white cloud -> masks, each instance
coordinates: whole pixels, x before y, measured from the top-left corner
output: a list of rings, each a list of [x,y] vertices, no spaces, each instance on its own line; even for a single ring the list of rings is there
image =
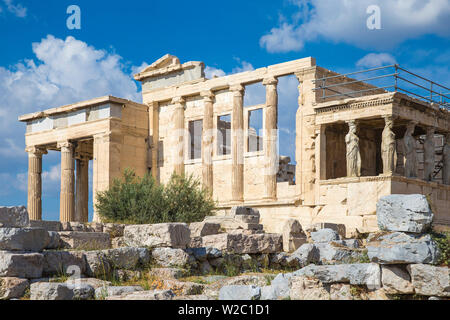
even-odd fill
[[[236,62],[237,61],[241,64],[232,69],[232,73],[239,73],[243,72],[250,71],[254,70],[254,68],[252,64],[246,61],[242,61],[238,58],[236,58]]]
[[[293,15],[291,24],[283,16],[280,25],[271,29],[269,33],[261,37],[260,45],[270,52],[279,52],[298,51],[303,49],[306,42],[318,40],[322,38],[334,42],[343,42],[363,48],[373,48],[382,49],[391,48],[405,40],[419,37],[428,34],[433,34],[444,37],[450,37],[450,29],[447,24],[450,19],[450,0],[394,0],[390,1],[378,0],[360,0],[356,1],[342,0],[329,1],[325,0],[296,0],[290,2],[296,5],[298,12]],[[369,5],[378,5],[381,10],[381,30],[368,30],[366,21],[370,15],[365,12]]]
[[[356,65],[357,67],[370,68],[374,68],[382,66],[396,64],[397,62],[395,58],[391,55],[387,53],[370,53],[365,56],[359,60],[357,61]]]
[[[15,4],[14,5],[13,0],[4,0],[2,1],[6,4],[8,11],[12,13],[18,17],[22,18],[26,17],[27,13],[27,8],[25,7],[21,4]],[[0,7],[0,11],[1,13],[1,9]]]
[[[205,70],[205,77],[209,79],[211,79],[215,77],[221,77],[226,75],[226,73],[221,69],[213,67],[207,66],[206,65],[204,72]]]

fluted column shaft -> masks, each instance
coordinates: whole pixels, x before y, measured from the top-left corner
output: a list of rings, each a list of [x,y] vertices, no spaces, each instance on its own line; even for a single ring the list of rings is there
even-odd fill
[[[83,156],[76,160],[76,178],[75,217],[75,221],[80,222],[88,222],[88,213],[89,181],[88,183],[89,175],[89,158]]]
[[[27,208],[30,220],[42,220],[42,176],[41,178],[42,170],[42,155],[48,153],[43,149],[35,147],[31,147],[26,149],[28,153],[29,160],[28,161],[29,165],[28,172],[28,201]]]
[[[213,165],[212,161],[213,151],[213,136],[214,138],[213,129],[213,102],[214,96],[211,91],[207,91],[202,93],[204,104],[204,110],[202,140],[202,175],[203,183],[204,187],[208,189],[212,194],[213,190]]]
[[[264,128],[265,128],[264,141],[265,166],[264,181],[265,198],[275,200],[277,197],[277,180],[276,178],[278,166],[277,159],[278,161],[277,146],[277,114],[278,100],[277,87],[278,79],[272,77],[264,79],[263,83],[266,87],[266,100]]]
[[[75,221],[74,190],[74,169],[73,146],[71,142],[65,141],[67,142],[58,143],[58,146],[61,150],[61,181],[60,204],[60,221],[65,222]]]
[[[244,192],[244,136],[243,129],[244,125],[243,118],[243,105],[244,87],[241,85],[230,86],[230,89],[233,93],[232,122],[231,126],[232,134],[232,147],[231,151],[232,159],[232,202],[242,202],[244,198],[243,196]]]
[[[184,123],[184,116],[185,100],[181,97],[177,97],[172,100],[172,102],[175,106],[173,119],[174,123],[174,136],[173,134],[174,142],[173,146],[174,150],[174,172],[178,175],[184,175],[184,150],[185,146],[184,141],[184,130],[185,132]]]

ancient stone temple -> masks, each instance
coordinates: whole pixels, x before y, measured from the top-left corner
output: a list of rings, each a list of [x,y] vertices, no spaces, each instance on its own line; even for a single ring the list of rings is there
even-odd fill
[[[277,233],[288,218],[297,218],[303,226],[318,223],[345,224],[347,231],[371,231],[377,228],[376,201],[385,194],[427,194],[435,214],[435,225],[450,226],[450,157],[449,153],[450,115],[447,104],[434,103],[434,90],[426,100],[399,91],[397,86],[391,91],[332,72],[316,65],[315,59],[310,57],[269,66],[251,71],[206,79],[202,62],[181,63],[176,56],[165,55],[134,76],[142,84],[143,104],[108,96],[21,116],[19,120],[27,123],[25,139],[29,157],[28,208],[31,219],[42,220],[41,185],[42,158],[49,149],[61,151],[61,221],[87,221],[88,181],[88,161],[93,160],[93,198],[97,191],[107,189],[114,177],[119,177],[126,167],[133,168],[140,176],[149,171],[162,184],[174,173],[195,175],[211,191],[219,206],[218,215],[227,214],[234,204],[258,208],[265,230]],[[295,146],[295,158],[278,153],[279,137],[279,114],[286,111],[279,109],[280,77],[295,76],[298,81],[298,104],[295,119],[295,135],[291,138]],[[244,105],[246,87],[257,83],[265,87],[265,103],[248,106]],[[250,125],[250,119],[256,110],[262,113],[260,131]]]

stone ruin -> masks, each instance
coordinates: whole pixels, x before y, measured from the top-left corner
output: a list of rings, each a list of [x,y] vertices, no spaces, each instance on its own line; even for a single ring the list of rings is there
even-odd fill
[[[389,195],[381,198],[376,209],[380,231],[352,239],[345,238],[345,225],[319,223],[306,229],[295,219],[287,220],[281,234],[267,233],[260,227],[258,209],[240,206],[233,207],[229,216],[221,220],[214,216],[197,223],[165,223],[149,225],[128,225],[105,223],[30,221],[25,207],[0,207],[0,299],[65,300],[180,300],[277,300],[281,299],[302,300],[347,300],[358,299],[369,300],[406,298],[413,299],[450,299],[449,269],[442,260],[443,252],[429,234],[434,216],[425,195]],[[281,270],[275,276],[274,270]]]
[[[194,175],[210,190],[219,207],[217,214],[235,224],[254,223],[227,219],[233,206],[246,206],[258,209],[264,230],[279,234],[287,220],[296,219],[304,226],[328,223],[344,225],[348,236],[377,230],[376,204],[381,197],[392,194],[428,194],[433,206],[435,227],[448,228],[450,221],[450,115],[447,104],[442,104],[433,97],[445,97],[434,90],[423,100],[398,91],[392,92],[320,67],[312,56],[240,73],[209,79],[205,78],[203,62],[181,63],[177,57],[167,54],[134,76],[142,85],[143,104],[111,96],[97,98],[21,116],[19,120],[26,123],[26,150],[29,156],[28,191],[28,210],[31,220],[42,220],[42,157],[50,150],[61,152],[60,222],[88,222],[89,161],[93,161],[93,202],[97,192],[108,189],[114,178],[119,177],[126,168],[132,168],[140,177],[149,171],[158,182],[165,183],[173,173]],[[288,75],[298,82],[298,102],[290,117],[295,120],[295,132],[290,135],[291,141],[279,141],[295,146],[295,159],[278,153],[278,114],[286,111],[280,110],[279,101],[281,79]],[[261,104],[249,105],[244,104],[248,87],[257,84],[265,90],[265,100]],[[252,125],[253,115],[260,112],[259,126]],[[94,221],[101,221],[94,211]],[[432,82],[431,89],[440,85]],[[262,128],[262,135],[256,128]]]

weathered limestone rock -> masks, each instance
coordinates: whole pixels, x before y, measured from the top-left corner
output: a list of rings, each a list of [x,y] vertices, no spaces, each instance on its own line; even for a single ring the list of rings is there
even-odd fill
[[[36,282],[31,284],[30,289],[31,296],[30,297],[31,300],[72,300],[74,296],[74,292],[66,284],[60,283],[40,282]]]
[[[43,275],[59,275],[69,273],[74,266],[79,269],[80,274],[84,274],[86,271],[86,261],[83,252],[73,251],[46,251],[42,253],[44,258],[43,269]]]
[[[416,194],[411,195],[390,195],[382,197],[377,204],[377,216],[378,224],[381,230],[392,231],[397,231],[419,233],[423,233],[432,226],[433,214],[428,203],[427,199],[424,195]]]
[[[354,298],[351,291],[351,286],[347,284],[338,283],[336,284],[331,284],[329,288],[330,298],[330,300],[353,300]]]
[[[43,229],[27,228],[0,228],[0,250],[21,251],[32,251],[37,252],[41,251],[48,245],[50,241],[50,237],[47,231]]]
[[[103,225],[103,231],[101,232],[107,233],[109,234],[111,238],[123,237],[125,226],[124,224],[108,223],[107,223]]]
[[[416,294],[431,296],[446,297],[450,297],[450,272],[448,267],[438,267],[429,265],[421,264],[414,264],[407,266],[411,276],[412,284],[414,286]]]
[[[319,253],[320,258],[318,259],[322,262],[330,263],[331,262],[335,262],[348,263],[357,258],[361,255],[361,252],[346,247],[341,245],[336,242],[332,242],[328,243],[314,243]]]
[[[201,222],[189,223],[189,228],[191,232],[191,237],[202,237],[204,236],[218,234],[220,228],[220,224],[218,223],[206,222],[205,221]]]
[[[323,222],[321,223],[316,223],[304,229],[305,233],[309,233],[323,229],[331,229],[335,231],[339,234],[342,239],[346,236],[346,227],[344,224],[328,223]]]
[[[261,296],[261,288],[256,286],[248,285],[231,285],[229,286],[225,286],[220,289],[219,294],[219,300],[258,300]]]
[[[413,294],[414,290],[409,273],[401,266],[391,265],[381,265],[382,275],[382,283],[383,287],[387,293],[392,294]]]
[[[330,294],[323,284],[317,279],[313,279],[302,276],[293,276],[290,280],[290,293],[289,295],[291,300],[330,300]]]
[[[261,300],[276,300],[288,298],[290,289],[289,284],[290,279],[292,274],[278,274],[271,282],[270,286],[265,286],[261,288]]]
[[[439,256],[439,251],[435,243],[428,234],[424,235],[416,235],[399,232],[394,232],[376,236],[369,239],[370,240],[367,244],[368,255],[371,261],[382,264],[415,263],[435,263]]]
[[[103,252],[112,267],[118,269],[134,269],[140,265],[148,263],[150,259],[150,253],[148,249],[144,248],[126,247],[120,248],[105,250]]]
[[[128,293],[126,293],[120,296],[116,296],[106,297],[106,300],[172,300],[174,296],[173,292],[170,290],[150,290],[146,291],[139,291]]]
[[[156,248],[152,250],[152,257],[158,265],[165,267],[183,267],[187,265],[189,261],[189,256],[186,252],[181,249],[163,248]]]
[[[371,290],[377,289],[381,287],[381,270],[379,265],[374,263],[359,263],[355,264],[348,264],[347,272],[350,284],[355,285],[364,285]]]
[[[95,289],[99,289],[98,288],[110,286],[112,284],[108,281],[106,281],[94,278],[82,278],[72,277],[64,283],[70,286],[81,285],[88,285]]]
[[[114,248],[126,247],[127,245],[123,237],[116,237],[111,239],[111,247]]]
[[[313,242],[319,242],[317,243],[328,242],[338,240],[340,240],[339,234],[334,230],[326,228],[319,230],[315,232],[311,232],[310,236]]]
[[[306,236],[303,231],[301,225],[299,221],[295,219],[290,219],[286,221],[283,227],[282,238],[283,236],[283,251],[288,252],[293,252],[299,248],[303,244],[307,242]]]
[[[293,253],[291,255],[287,260],[287,265],[295,267],[303,267],[311,263],[316,263],[320,261],[320,251],[316,245],[308,243],[304,244]]]
[[[206,295],[186,295],[182,296],[176,296],[171,300],[190,300],[188,301],[195,300],[202,300],[200,301],[209,300],[214,300],[214,299]]]
[[[30,290],[31,295],[30,299],[33,300],[85,300],[93,298],[95,292],[93,287],[85,284],[74,285],[63,283],[41,282],[31,283]]]
[[[104,228],[104,224],[99,222],[91,222],[90,224],[90,228],[91,228],[95,231],[93,232],[98,232],[102,233]]]
[[[14,277],[3,277],[5,278],[0,278],[0,300],[5,299],[10,299],[19,298],[23,296],[26,290],[29,286],[29,282],[27,279],[23,279]]]
[[[251,215],[260,216],[260,214],[258,210],[250,207],[242,206],[233,206],[230,211],[230,215]]]
[[[44,258],[42,254],[36,253],[28,253],[14,252],[0,251],[0,277],[8,277],[31,278],[40,278],[42,275],[44,262]]]
[[[45,248],[45,249],[49,250],[50,249],[59,249],[61,246],[61,242],[60,237],[58,232],[54,231],[48,231],[49,239],[49,241]]]
[[[271,265],[276,265],[280,267],[284,267],[288,266],[288,260],[291,256],[288,254],[284,252],[279,253],[271,254],[270,261]],[[293,265],[293,266],[297,266],[297,263]]]
[[[223,234],[213,235],[202,237],[203,245],[238,254],[267,253],[274,253],[282,251],[282,236],[279,234],[254,234],[248,235],[240,233],[227,233]]]
[[[188,274],[187,270],[176,268],[152,268],[149,272],[150,275],[158,278],[169,279],[178,279],[184,277]]]
[[[218,299],[220,289],[225,286],[233,286],[238,285],[249,286],[262,287],[267,285],[267,275],[263,274],[258,275],[243,275],[235,277],[228,277],[220,279],[221,278],[219,275],[219,279],[210,284],[206,286],[202,293],[214,299]]]
[[[120,296],[129,293],[140,291],[144,291],[143,287],[137,286],[108,286],[104,287],[100,287],[95,290],[95,295],[96,299],[103,299],[107,297],[116,296]]]
[[[70,231],[64,231],[60,232],[61,244],[68,248],[74,249],[89,250],[96,250],[107,249],[111,247],[111,242],[109,234],[105,233],[90,232]]]
[[[95,277],[107,275],[111,272],[112,268],[104,252],[100,251],[85,251],[84,254],[86,262],[86,275],[91,277]]]
[[[129,246],[140,247],[161,247],[184,248],[190,243],[190,230],[187,224],[183,223],[160,223],[162,224],[144,225],[130,225],[125,227],[124,232],[124,240]]]
[[[180,281],[172,279],[165,279],[163,280],[155,281],[150,287],[150,289],[160,289],[171,290],[176,296],[185,295],[192,295],[201,294],[204,288],[203,284],[185,281]]]
[[[35,220],[30,220],[30,227],[35,228],[42,228],[48,231],[52,231],[56,232],[63,231],[62,228],[62,223],[58,221],[53,221]]]
[[[20,228],[29,227],[29,219],[27,210],[25,206],[8,207],[0,206],[0,227],[15,228]]]

